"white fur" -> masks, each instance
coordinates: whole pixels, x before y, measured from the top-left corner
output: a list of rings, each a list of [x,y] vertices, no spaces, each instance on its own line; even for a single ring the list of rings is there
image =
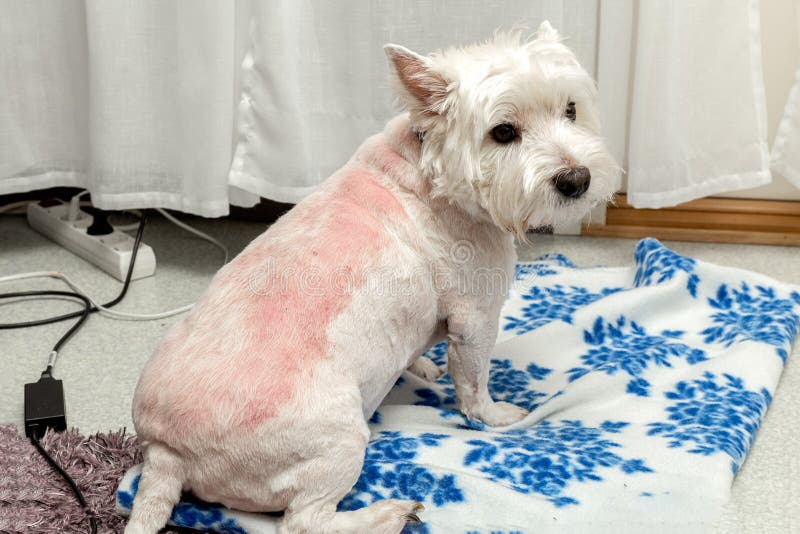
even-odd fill
[[[126,533],[153,533],[164,525],[182,487],[201,498],[244,510],[285,512],[281,532],[399,532],[421,507],[418,502],[386,500],[351,513],[334,511],[360,475],[369,432],[366,422],[406,367],[432,381],[442,371],[420,355],[430,344],[448,338],[448,365],[462,413],[497,427],[509,424],[527,415],[520,407],[490,399],[488,387],[490,353],[496,338],[500,310],[513,274],[515,255],[513,239],[531,228],[582,215],[610,195],[610,178],[616,167],[598,135],[594,84],[547,22],[534,41],[523,43],[518,34],[500,34],[485,44],[423,56],[392,44],[386,47],[396,75],[398,95],[410,113],[392,120],[383,133],[368,139],[344,167],[222,269],[188,317],[173,328],[145,368],[134,398],[134,417],[138,433],[146,447],[145,467]],[[317,312],[284,306],[273,283],[288,272],[292,281],[308,273],[290,272],[294,259],[313,262],[331,238],[322,229],[338,213],[331,203],[365,214],[364,232],[373,230],[384,245],[359,261],[360,282],[346,292],[347,302],[320,331],[270,330],[270,323],[253,325],[253,311],[272,301],[290,315]],[[591,186],[581,198],[566,199],[552,185],[557,171],[581,165],[591,170]],[[299,369],[274,354],[275,341],[298,343],[316,335],[325,342],[319,357],[298,354]],[[372,199],[388,197],[385,210],[369,211],[346,184],[359,173],[368,175],[378,188]],[[329,271],[320,274],[318,302],[333,307],[343,287],[324,283],[330,273],[353,266],[324,264]],[[491,129],[502,121],[518,125],[520,138],[504,146],[492,140]],[[265,401],[255,391],[265,383],[290,389]],[[249,404],[275,412],[246,427]],[[563,116],[568,99],[578,103],[575,124]],[[342,232],[342,254],[357,249]],[[268,275],[259,279],[258,262],[269,263]]]
[[[552,224],[557,220],[579,219],[594,205],[610,198],[612,177],[618,168],[599,135],[595,85],[569,49],[561,43],[557,33],[547,21],[539,27],[538,39],[523,44],[521,32],[497,35],[490,42],[461,49],[450,49],[419,60],[426,62],[430,72],[443,78],[448,88],[446,96],[433,104],[420,102],[399,84],[399,96],[411,113],[412,121],[426,136],[420,163],[422,172],[434,183],[433,196],[441,196],[461,205],[466,211],[479,217],[486,214],[499,226],[513,230],[520,239],[531,228]],[[589,168],[592,175],[591,189],[578,201],[567,202],[551,187],[550,178],[572,161]],[[511,146],[498,145],[487,134],[493,126],[503,122],[518,124],[523,131],[521,141]],[[576,102],[577,118],[575,124],[565,120],[563,113],[569,99]],[[400,47],[388,45],[389,53],[414,53]]]

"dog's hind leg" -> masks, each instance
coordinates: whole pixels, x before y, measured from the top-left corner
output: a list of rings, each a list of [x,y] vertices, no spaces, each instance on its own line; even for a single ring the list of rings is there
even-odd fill
[[[146,448],[144,454],[144,463],[130,518],[124,532],[128,534],[155,534],[166,524],[171,515],[173,508],[179,501],[184,481],[184,474],[183,461],[177,453],[168,447],[159,443],[149,443]]]
[[[307,460],[299,473],[301,478],[296,485],[298,489],[288,506],[280,527],[280,534],[321,534],[345,533],[400,534],[407,522],[420,522],[416,514],[424,508],[419,502],[391,499],[376,502],[366,507],[354,511],[336,512],[337,505],[347,494],[357,481],[362,469],[367,441],[366,432],[351,431],[335,436],[325,436],[331,444],[321,456]]]
[[[409,366],[408,371],[428,381],[434,381],[443,375],[445,371],[429,358],[424,356],[420,356]]]

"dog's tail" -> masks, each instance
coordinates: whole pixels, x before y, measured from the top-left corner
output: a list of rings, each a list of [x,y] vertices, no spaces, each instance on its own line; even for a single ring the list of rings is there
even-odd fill
[[[179,501],[185,480],[185,469],[183,460],[176,451],[161,443],[152,442],[146,446],[144,454],[144,462],[129,521],[125,529],[125,534],[155,534],[167,523],[174,507]]]

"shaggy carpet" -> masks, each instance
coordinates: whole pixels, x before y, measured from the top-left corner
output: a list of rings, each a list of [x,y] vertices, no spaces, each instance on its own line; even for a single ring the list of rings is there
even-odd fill
[[[24,435],[20,435],[15,425],[0,425],[0,533],[89,533],[87,517],[66,482],[50,467]],[[49,433],[40,441],[45,449],[73,478],[83,493],[96,518],[99,533],[122,533],[126,520],[115,511],[115,493],[117,484],[125,471],[142,460],[135,436],[122,431],[85,437],[76,430],[59,433]]]

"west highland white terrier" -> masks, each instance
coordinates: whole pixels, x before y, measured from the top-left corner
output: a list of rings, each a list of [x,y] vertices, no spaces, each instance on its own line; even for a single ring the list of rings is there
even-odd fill
[[[416,501],[382,500],[356,511],[336,512],[337,505],[359,478],[369,437],[367,421],[405,369],[432,380],[441,370],[420,354],[436,342],[449,340],[447,369],[454,382],[460,409],[467,417],[500,427],[525,418],[526,410],[491,398],[487,386],[501,308],[515,270],[514,237],[523,238],[528,230],[585,215],[592,206],[609,198],[617,166],[599,135],[595,84],[546,21],[533,41],[523,42],[519,34],[499,34],[488,43],[422,56],[400,46],[386,45],[397,93],[408,112],[390,121],[383,132],[368,139],[344,166],[221,269],[189,315],[170,330],[145,367],[134,396],[133,413],[137,433],[144,446],[144,467],[126,533],[154,533],[166,523],[183,490],[202,499],[245,511],[285,511],[279,530],[286,533],[398,533],[424,507]]]

